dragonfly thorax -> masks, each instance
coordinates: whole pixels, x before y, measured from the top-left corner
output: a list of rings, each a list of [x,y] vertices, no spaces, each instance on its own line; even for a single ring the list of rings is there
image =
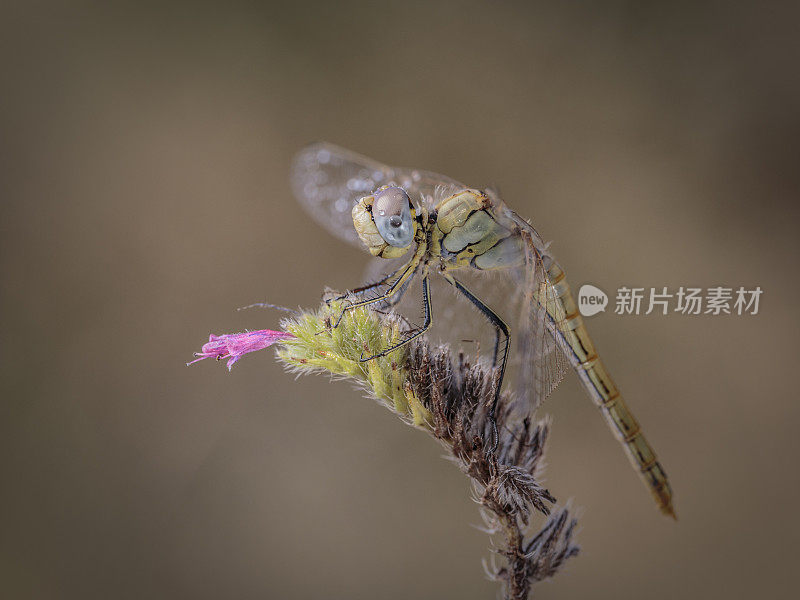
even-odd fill
[[[491,200],[488,195],[480,190],[465,188],[441,200],[437,205],[435,227],[438,240],[434,247],[440,252],[445,268],[452,269],[468,267],[480,270],[507,269],[521,266],[525,260],[525,251],[519,228],[512,220],[499,209],[499,205]]]

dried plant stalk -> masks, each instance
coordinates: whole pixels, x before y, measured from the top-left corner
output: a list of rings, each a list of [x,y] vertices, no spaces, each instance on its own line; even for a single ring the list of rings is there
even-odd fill
[[[452,458],[470,478],[489,534],[502,534],[502,544],[492,550],[506,562],[501,567],[485,565],[489,577],[503,583],[505,597],[515,600],[527,599],[534,583],[554,575],[567,559],[577,555],[579,548],[573,541],[576,525],[567,506],[550,515],[550,506],[556,499],[539,484],[542,457],[550,424],[546,419],[535,423],[516,406],[512,395],[506,392],[501,396],[497,410],[498,445],[494,453],[488,452],[494,438],[487,412],[496,383],[495,372],[479,364],[471,364],[461,352],[454,358],[449,347],[443,346],[431,349],[425,341],[417,341],[382,357],[361,363],[361,357],[375,354],[397,342],[408,329],[404,321],[394,315],[383,315],[364,308],[348,311],[336,329],[329,325],[340,313],[342,305],[323,306],[318,310],[305,312],[282,322],[283,329],[293,337],[279,341],[278,358],[289,370],[296,373],[326,373],[351,379],[409,424],[427,430],[447,448]],[[543,527],[532,536],[525,536],[534,511],[550,516]]]

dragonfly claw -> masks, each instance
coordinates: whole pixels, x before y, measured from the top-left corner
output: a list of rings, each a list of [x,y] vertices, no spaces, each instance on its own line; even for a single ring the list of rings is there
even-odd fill
[[[359,359],[359,362],[362,363],[368,362],[377,358],[383,357],[384,353],[379,353],[365,358],[363,352],[362,352]]]

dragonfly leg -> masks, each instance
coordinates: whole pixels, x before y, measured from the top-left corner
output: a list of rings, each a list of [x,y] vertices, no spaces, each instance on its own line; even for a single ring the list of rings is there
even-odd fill
[[[388,300],[399,290],[403,289],[404,285],[415,272],[419,262],[416,257],[403,268],[403,273],[389,287],[386,292],[375,297],[353,302],[344,307],[336,321],[332,326],[334,329],[338,327],[344,315],[348,311],[358,307],[365,306]]]
[[[397,349],[413,341],[425,333],[430,327],[432,320],[428,277],[426,273],[422,279],[422,287],[424,311],[424,322],[422,327],[404,339],[376,354],[368,357],[361,356],[360,362],[366,362],[384,356]]]
[[[403,267],[394,271],[377,281],[360,287],[355,288],[342,295],[324,301],[329,305],[333,302],[344,300],[351,294],[360,294],[384,285],[394,277],[398,275],[403,268]]]
[[[412,280],[408,279],[393,295],[385,299],[387,306],[391,308],[395,307],[403,298],[406,292],[410,286]]]
[[[495,340],[492,366],[494,370],[498,365],[498,359],[500,344],[501,334],[501,330],[496,327],[495,330]]]
[[[496,412],[506,368],[510,341],[509,329],[503,320],[490,308],[473,294],[462,284],[448,273],[443,273],[444,278],[477,307],[480,312],[488,319],[495,329],[495,345],[493,367],[498,368],[498,355],[502,341],[502,356],[499,366],[499,376],[490,407],[488,417],[491,424],[493,437],[490,453],[494,453],[499,442],[496,420]]]

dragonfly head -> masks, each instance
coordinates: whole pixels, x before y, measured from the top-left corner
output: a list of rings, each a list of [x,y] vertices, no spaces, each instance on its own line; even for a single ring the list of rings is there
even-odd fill
[[[413,243],[417,232],[418,224],[414,207],[408,195],[402,188],[394,186],[384,186],[372,195],[361,198],[353,208],[352,215],[355,228],[359,236],[372,255],[384,258],[395,258],[404,255]]]

